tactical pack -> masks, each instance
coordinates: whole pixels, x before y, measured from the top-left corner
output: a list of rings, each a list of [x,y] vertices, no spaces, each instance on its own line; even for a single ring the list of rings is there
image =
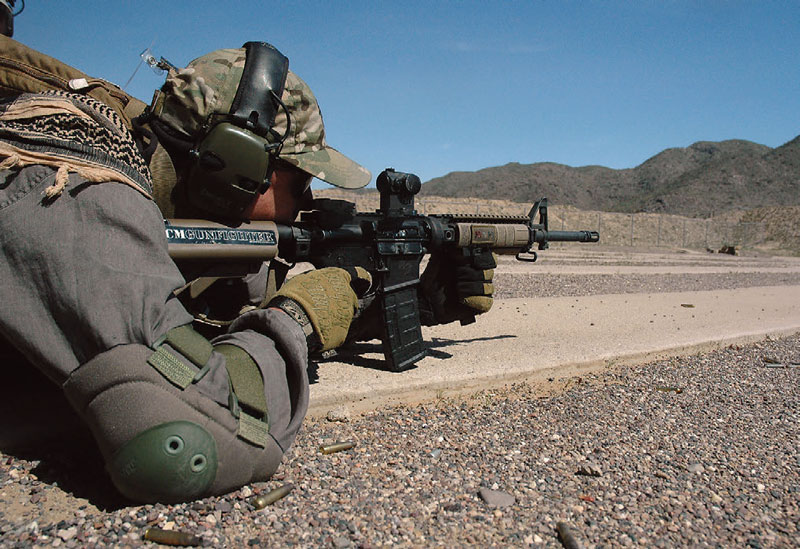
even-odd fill
[[[110,107],[117,112],[127,127],[131,128],[131,119],[142,113],[146,104],[124,92],[121,88],[105,80],[91,77],[69,65],[24,45],[4,35],[0,35],[0,97],[14,96],[23,93],[38,93],[54,90],[86,94]]]

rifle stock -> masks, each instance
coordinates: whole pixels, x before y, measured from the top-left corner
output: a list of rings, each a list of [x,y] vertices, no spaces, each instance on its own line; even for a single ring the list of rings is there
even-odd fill
[[[536,261],[537,255],[533,248],[544,249],[553,241],[598,242],[599,234],[594,231],[548,231],[547,200],[543,199],[534,204],[528,217],[436,215],[418,215],[414,208],[414,197],[422,185],[417,176],[387,169],[378,176],[377,185],[380,195],[380,207],[376,212],[359,213],[352,202],[328,199],[316,200],[312,211],[302,213],[299,221],[291,226],[264,221],[246,222],[234,227],[202,220],[171,219],[164,220],[169,252],[178,265],[202,266],[205,276],[241,275],[242,265],[257,270],[263,262],[278,257],[289,262],[309,262],[318,268],[329,267],[362,266],[372,273],[381,307],[383,324],[382,342],[387,369],[400,372],[411,367],[425,355],[417,296],[421,261],[425,254],[450,249],[460,249],[466,254],[479,253],[487,249],[499,254],[512,254],[522,261]]]

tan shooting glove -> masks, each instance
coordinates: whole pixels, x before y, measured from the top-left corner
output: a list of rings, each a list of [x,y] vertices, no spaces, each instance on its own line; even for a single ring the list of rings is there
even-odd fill
[[[306,333],[310,352],[331,350],[339,346],[344,342],[354,316],[359,306],[358,298],[362,296],[369,290],[372,280],[370,275],[364,268],[356,267],[348,269],[329,267],[301,274],[291,278],[282,286],[271,300],[268,306],[282,309],[298,322]]]
[[[494,255],[489,249],[470,256],[460,249],[452,252],[433,254],[425,270],[420,278],[420,312],[421,320],[424,325],[444,324],[458,320],[464,324],[474,321],[475,316],[489,311],[493,303],[493,273],[497,263]]]

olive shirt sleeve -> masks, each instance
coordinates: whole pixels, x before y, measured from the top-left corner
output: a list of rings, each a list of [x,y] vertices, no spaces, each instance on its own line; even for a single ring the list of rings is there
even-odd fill
[[[162,217],[155,204],[128,186],[115,183],[90,184],[71,173],[65,191],[52,201],[45,198],[42,191],[54,181],[55,169],[36,165],[17,170],[0,171],[0,250],[4,259],[0,264],[3,305],[0,309],[0,333],[55,383],[62,384],[72,371],[95,356],[118,345],[140,344],[152,347],[170,329],[190,323],[192,318],[172,292],[184,284],[182,275],[168,255]],[[301,329],[272,310],[261,326],[253,317],[241,328],[218,339],[241,347],[251,355],[265,378],[271,415],[287,425],[305,414],[308,390],[305,369],[307,357]],[[203,391],[217,402],[226,401],[228,388],[225,370],[216,366]],[[224,363],[224,359],[215,352],[214,361]]]

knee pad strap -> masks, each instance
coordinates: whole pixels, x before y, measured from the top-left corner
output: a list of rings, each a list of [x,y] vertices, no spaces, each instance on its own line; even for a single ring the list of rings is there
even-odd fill
[[[155,351],[148,359],[148,363],[152,366],[169,381],[181,389],[185,389],[191,383],[199,381],[208,371],[209,363],[213,350],[211,343],[198,333],[189,325],[184,325],[169,330],[162,341],[159,341],[155,347]],[[175,356],[163,343],[168,344],[195,365],[199,370],[195,370]]]
[[[200,380],[209,370],[211,354],[215,350],[224,356],[230,383],[229,404],[230,410],[239,423],[238,434],[242,439],[263,448],[269,443],[269,428],[268,411],[264,388],[264,382],[258,367],[250,356],[242,349],[234,345],[219,345],[215,347],[189,325],[172,328],[156,347],[155,351],[146,361],[171,383],[183,390]],[[176,350],[200,370],[194,369],[175,355]]]

